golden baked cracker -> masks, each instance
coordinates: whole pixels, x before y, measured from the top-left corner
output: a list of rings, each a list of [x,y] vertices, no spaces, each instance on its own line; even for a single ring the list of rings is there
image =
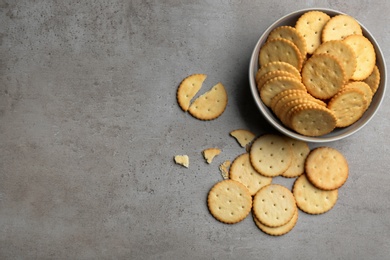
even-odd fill
[[[252,132],[248,130],[242,129],[237,129],[230,132],[230,135],[236,139],[236,140],[240,145],[240,146],[245,148],[248,145],[255,139],[256,135]]]
[[[362,30],[360,24],[352,17],[348,15],[342,14],[333,17],[327,22],[323,28],[321,38],[322,36],[322,41],[324,42],[332,40],[342,40],[348,36],[351,35],[362,35]]]
[[[321,11],[310,11],[304,13],[296,22],[295,26],[296,30],[302,34],[306,41],[307,51],[311,55],[315,50],[321,43],[321,35],[323,27],[327,23],[330,18],[330,16],[325,13]]]
[[[288,40],[295,44],[299,50],[302,56],[303,61],[304,60],[306,59],[307,51],[306,42],[305,38],[301,35],[301,33],[297,31],[295,27],[289,26],[280,26],[272,30],[268,36],[267,40],[269,40],[281,38]]]
[[[218,118],[224,111],[227,105],[228,97],[226,91],[224,87],[220,82],[214,86],[208,91],[200,96],[196,99],[194,101],[189,107],[188,112],[194,117],[201,120],[212,120]]]
[[[294,75],[288,72],[284,71],[272,71],[265,74],[259,79],[257,83],[257,88],[259,92],[260,90],[265,83],[269,80],[274,78],[279,77],[281,76],[294,78]]]
[[[270,107],[272,98],[276,96],[279,93],[285,90],[290,89],[297,89],[306,90],[305,86],[300,81],[296,79],[291,77],[287,77],[279,76],[267,81],[260,90],[260,95],[261,99],[266,106]]]
[[[283,173],[289,166],[292,160],[291,150],[289,146],[283,138],[283,137],[278,135],[272,134],[266,134],[257,138],[253,143],[250,150],[250,160],[253,167],[261,174],[268,177],[272,177],[277,176]]]
[[[188,155],[177,155],[173,157],[175,158],[174,159],[175,163],[183,166],[187,168],[189,167],[189,159]]]
[[[376,64],[371,74],[365,79],[363,81],[369,85],[372,91],[373,95],[375,94],[379,87],[380,81],[380,73],[378,68]]]
[[[303,59],[299,50],[290,40],[280,39],[275,39],[267,41],[260,49],[259,56],[259,65],[262,66],[268,63],[276,61],[282,61],[288,63],[292,65],[300,71],[303,63]]]
[[[291,128],[290,123],[291,115],[291,111],[295,111],[294,108],[296,107],[300,107],[303,105],[309,105],[311,104],[315,106],[319,105],[311,100],[312,99],[306,98],[300,98],[298,99],[292,100],[286,103],[283,103],[283,106],[280,106],[280,109],[276,112],[278,113],[277,115],[284,125]]]
[[[266,185],[270,184],[272,181],[272,177],[266,177],[258,173],[253,167],[250,162],[249,153],[245,153],[240,155],[235,159],[231,165],[229,172],[229,178],[237,181],[243,184],[249,191],[252,196],[256,194],[259,189]]]
[[[221,151],[219,148],[206,148],[208,149],[204,149],[202,152],[203,155],[205,160],[206,160],[208,164],[212,163],[213,159],[222,152]]]
[[[320,189],[325,190],[334,190],[340,188],[346,181],[348,177],[348,172],[349,170],[347,161],[343,154],[337,150],[333,148],[329,147],[318,147],[311,151],[307,157],[305,164],[305,171],[307,175],[308,180],[315,186]]]
[[[306,94],[307,94],[307,92],[306,90],[296,89],[287,89],[289,90],[284,90],[280,92],[271,99],[271,103],[270,106],[273,111],[276,104],[277,106],[277,104],[280,100],[286,96],[292,95],[292,96],[296,97],[300,97]]]
[[[342,90],[331,99],[328,104],[328,108],[333,112],[337,119],[336,123],[336,127],[346,127],[354,123],[361,118],[367,106],[367,101],[362,91],[354,88],[346,88]]]
[[[354,88],[360,90],[364,93],[364,97],[366,98],[366,105],[364,109],[367,110],[367,109],[371,103],[373,95],[372,91],[370,87],[367,83],[360,81],[354,81],[345,85],[344,88]]]
[[[350,79],[357,80],[363,80],[369,76],[372,72],[375,66],[376,62],[376,55],[375,50],[372,44],[365,36],[361,35],[351,35],[342,40],[347,44],[354,50],[356,57],[357,65],[354,73]]]
[[[285,137],[286,142],[287,142],[291,149],[292,153],[292,161],[289,167],[286,171],[281,174],[281,176],[285,177],[290,178],[298,177],[304,173],[304,167],[306,158],[310,151],[310,149],[307,143],[303,141],[297,140],[289,137]]]
[[[356,68],[356,58],[355,54],[353,50],[349,45],[344,42],[340,40],[333,40],[322,43],[318,48],[317,48],[313,54],[316,55],[314,54],[326,53],[338,58],[342,65],[344,69],[346,76],[346,80],[350,79],[354,73]]]
[[[296,132],[306,136],[321,136],[329,133],[335,129],[336,125],[336,118],[330,109],[316,104],[310,103],[312,104],[305,104],[297,106],[293,108],[289,111],[288,116],[289,120],[288,125]]]
[[[270,184],[260,189],[256,194],[253,199],[253,213],[256,219],[260,221],[264,225],[271,227],[277,227],[282,226],[288,223],[293,217],[297,208],[295,200],[293,195],[291,191],[285,187],[281,185],[277,184]]]
[[[284,71],[293,74],[295,78],[301,80],[301,75],[297,68],[290,64],[285,62],[275,61],[274,62],[270,62],[260,67],[256,74],[256,84],[260,78],[267,73],[273,71]]]
[[[227,160],[225,161],[219,165],[219,169],[222,177],[226,180],[227,179],[229,179],[229,168],[231,164],[231,161],[229,160]]]
[[[319,189],[310,183],[305,174],[303,174],[296,179],[293,186],[293,194],[295,198],[298,208],[305,212],[309,214],[322,214],[330,210],[336,204],[338,197],[338,189],[328,191]]]
[[[207,76],[204,74],[194,74],[185,78],[181,83],[178,88],[177,93],[177,101],[179,105],[183,111],[187,111],[190,105],[191,100],[198,92],[201,88],[203,83]]]
[[[253,218],[255,223],[257,227],[265,233],[269,235],[276,236],[280,236],[285,234],[291,231],[295,226],[297,222],[298,218],[298,210],[296,210],[291,220],[284,225],[277,227],[269,227],[263,224],[253,215]]]
[[[306,87],[308,92],[313,96],[320,99],[328,99],[335,95],[342,87],[346,81],[345,73],[343,67],[337,58],[329,54],[321,53],[322,54],[317,54],[310,57],[305,64],[302,69],[302,82]]]
[[[208,207],[211,214],[218,220],[224,223],[231,224],[237,223],[245,219],[250,212],[252,207],[252,198],[248,190],[245,186],[238,182],[233,180],[224,180],[217,183],[213,186],[209,192],[208,197]]]

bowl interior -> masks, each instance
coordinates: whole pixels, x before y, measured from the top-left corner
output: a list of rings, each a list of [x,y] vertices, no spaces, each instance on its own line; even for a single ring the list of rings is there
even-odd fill
[[[254,49],[251,57],[249,73],[251,92],[258,107],[269,122],[278,130],[284,134],[293,138],[309,142],[329,142],[339,140],[355,133],[367,124],[372,117],[373,117],[380,106],[385,95],[386,81],[386,66],[383,54],[377,42],[368,30],[361,24],[363,35],[369,39],[375,48],[376,54],[376,62],[381,75],[381,79],[379,87],[373,98],[370,106],[360,119],[351,126],[344,128],[338,128],[326,135],[315,137],[304,136],[295,132],[284,126],[268,107],[264,105],[260,98],[255,81],[255,75],[259,68],[258,61],[260,48],[265,42],[270,32],[275,28],[279,26],[286,25],[294,26],[298,18],[305,12],[316,10],[324,12],[331,16],[344,13],[335,10],[320,8],[312,8],[310,9],[304,9],[289,14],[281,18],[272,24],[260,37]]]

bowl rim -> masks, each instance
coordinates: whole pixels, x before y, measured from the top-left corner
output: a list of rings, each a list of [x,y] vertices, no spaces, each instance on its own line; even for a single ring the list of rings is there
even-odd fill
[[[349,131],[345,130],[341,134],[335,135],[326,135],[315,137],[307,136],[299,134],[287,128],[280,123],[279,119],[275,118],[270,111],[269,108],[264,105],[260,98],[255,81],[255,72],[254,68],[258,68],[258,54],[262,43],[274,27],[293,16],[299,15],[309,11],[321,11],[330,15],[345,14],[347,13],[327,8],[306,8],[294,11],[287,14],[278,19],[271,24],[267,28],[260,36],[252,52],[249,65],[249,80],[252,96],[258,108],[269,123],[280,132],[295,139],[315,143],[321,143],[337,141],[350,136],[362,129],[376,114],[384,99],[386,91],[387,71],[385,59],[382,51],[378,43],[369,30],[362,24],[358,21],[363,31],[363,35],[369,39],[374,46],[377,57],[381,57],[376,59],[376,64],[381,67],[380,71],[385,73],[381,73],[380,84],[380,90],[382,93],[376,103],[375,108],[371,111],[371,115],[361,118],[351,126],[341,129],[349,129]],[[356,126],[350,129],[354,125]]]

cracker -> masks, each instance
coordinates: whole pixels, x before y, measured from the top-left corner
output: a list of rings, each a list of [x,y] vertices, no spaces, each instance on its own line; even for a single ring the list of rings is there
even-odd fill
[[[370,87],[372,91],[373,95],[375,94],[379,87],[380,81],[380,73],[378,67],[375,65],[373,70],[371,74],[365,79],[364,78],[364,82],[368,84]]]
[[[274,61],[276,62],[270,62],[260,67],[256,74],[256,84],[260,78],[267,73],[273,71],[284,71],[293,74],[295,78],[301,80],[301,76],[299,71],[292,65],[288,63],[284,62]]]
[[[258,190],[266,185],[269,185],[272,181],[272,177],[266,177],[258,173],[253,167],[250,162],[249,154],[245,153],[238,156],[233,162],[230,167],[229,174],[229,178],[237,181],[243,184],[249,191],[252,196],[256,194]]]
[[[305,174],[304,174],[299,177],[295,180],[293,187],[293,194],[295,198],[298,208],[305,212],[309,214],[322,214],[328,211],[333,208],[337,201],[338,197],[338,189],[326,191],[319,189],[310,183]]]
[[[252,198],[249,192],[245,187],[245,186],[238,182],[233,180],[223,180],[214,185],[209,192],[208,197],[208,207],[211,214],[218,220],[224,223],[231,224],[237,223],[241,221],[247,217],[251,210],[252,204]]]
[[[204,150],[203,149],[202,153],[204,157],[204,158],[207,162],[208,164],[212,163],[212,162],[215,157],[221,153],[221,150],[218,148],[208,148]]]
[[[294,78],[290,77],[286,77],[280,76],[267,81],[260,90],[260,97],[263,102],[266,106],[270,107],[272,98],[274,97],[281,92],[288,89],[295,89],[306,90],[305,86],[298,80]]]
[[[333,148],[327,147],[318,147],[310,152],[306,160],[305,165],[305,171],[307,175],[308,180],[315,186],[320,189],[325,190],[334,190],[340,188],[346,181],[348,177],[348,164],[346,158],[337,150]]]
[[[223,113],[227,106],[228,98],[226,91],[224,87],[220,82],[214,86],[208,91],[200,96],[196,99],[194,101],[189,107],[188,112],[194,117],[201,120],[212,120],[217,118]]]
[[[360,24],[352,17],[348,15],[342,14],[333,17],[326,23],[322,31],[322,41],[324,42],[332,40],[342,40],[348,36],[351,35],[362,35],[362,30]]]
[[[248,145],[255,139],[256,135],[252,132],[248,130],[242,129],[237,129],[230,132],[230,135],[236,139],[236,140],[240,145],[240,146],[245,148]]]
[[[303,63],[303,59],[299,50],[290,40],[280,39],[275,39],[267,41],[260,49],[259,56],[259,65],[262,66],[268,63],[276,61],[282,61],[288,63],[292,65],[300,71]]]
[[[204,74],[194,74],[185,78],[181,83],[178,88],[177,93],[177,101],[179,105],[183,111],[187,111],[190,105],[191,101],[201,88],[203,83],[207,76]]]
[[[291,128],[290,124],[291,114],[292,111],[296,111],[293,109],[296,107],[300,107],[303,105],[308,105],[313,104],[311,105],[317,106],[317,104],[307,98],[297,98],[299,99],[292,100],[286,103],[279,102],[283,104],[283,106],[281,106],[280,110],[277,111],[278,118],[281,120],[284,125]]]
[[[225,161],[219,165],[219,169],[222,177],[226,180],[227,179],[229,179],[229,168],[231,164],[231,161],[229,160],[227,160]]]
[[[263,224],[254,216],[253,217],[255,223],[257,227],[265,233],[269,235],[276,236],[280,236],[285,234],[291,231],[295,226],[297,222],[298,218],[298,210],[296,210],[291,220],[284,225],[277,227],[270,227]]]
[[[264,225],[271,227],[277,227],[282,226],[288,223],[293,217],[297,209],[295,200],[293,195],[291,191],[285,187],[281,185],[277,184],[271,184],[262,188],[258,191],[254,197],[253,202],[253,213],[256,219],[260,221]]]
[[[265,74],[258,80],[257,85],[258,91],[260,91],[260,90],[265,83],[269,80],[274,78],[282,76],[287,77],[295,78],[294,75],[288,72],[284,71],[272,71]]]
[[[189,167],[189,157],[186,155],[177,155],[173,157],[175,158],[174,159],[175,163],[183,166],[187,168]]]
[[[306,104],[300,105],[295,107],[290,110],[288,115],[289,121],[287,124],[294,130],[298,133],[307,136],[321,136],[329,133],[335,129],[336,125],[336,118],[330,109],[316,104],[310,103],[312,104]]]
[[[291,149],[292,153],[292,161],[290,165],[285,172],[284,172],[280,175],[284,177],[291,178],[298,177],[304,173],[304,167],[306,158],[310,151],[310,149],[307,143],[303,141],[297,140],[289,137],[285,137],[286,142],[287,142]]]
[[[306,41],[307,51],[311,55],[315,50],[321,43],[321,36],[322,30],[325,24],[330,20],[330,16],[323,12],[319,11],[309,11],[300,16],[296,23],[295,28],[302,34]]]
[[[362,35],[351,35],[342,40],[347,44],[354,50],[356,57],[357,66],[355,71],[351,78],[354,80],[363,80],[369,76],[372,72],[375,66],[376,62],[376,55],[375,50],[371,42],[367,38]]]
[[[267,134],[259,137],[254,141],[251,147],[250,152],[250,160],[253,167],[261,174],[268,177],[272,177],[277,176],[283,173],[289,166],[292,160],[291,149],[282,136],[277,135],[273,134]]]
[[[367,83],[360,81],[353,81],[355,82],[351,82],[344,86],[344,88],[352,88],[357,89],[363,92],[364,96],[366,99],[366,105],[364,108],[364,110],[368,110],[367,109],[371,103],[373,95],[372,91],[370,87]]]
[[[297,46],[302,56],[303,61],[304,60],[306,59],[307,51],[306,42],[305,38],[301,35],[301,33],[297,31],[295,27],[289,26],[280,26],[271,31],[269,35],[268,36],[267,40],[282,38],[290,41]]]
[[[340,40],[333,40],[322,43],[315,51],[314,54],[326,53],[338,58],[338,59],[341,63],[344,69],[346,75],[346,80],[350,79],[354,73],[356,68],[356,56],[353,50],[349,45],[344,42]]]
[[[333,112],[336,117],[337,121],[336,123],[336,127],[346,127],[354,123],[361,118],[367,106],[367,101],[362,91],[355,88],[346,88],[342,90],[330,100],[328,104],[328,108]]]
[[[334,56],[324,53],[320,53],[322,54],[317,54],[310,57],[305,64],[302,69],[302,82],[306,87],[308,92],[313,96],[320,99],[328,99],[335,95],[342,87],[346,80],[346,76],[343,67],[339,61]]]

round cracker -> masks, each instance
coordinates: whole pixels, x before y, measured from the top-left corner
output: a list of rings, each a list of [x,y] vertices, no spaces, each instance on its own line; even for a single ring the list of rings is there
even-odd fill
[[[256,74],[256,84],[260,78],[267,73],[273,71],[284,71],[293,74],[295,78],[301,80],[301,75],[299,71],[292,65],[286,62],[274,61],[275,62],[270,62],[260,67]]]
[[[304,173],[304,167],[306,158],[310,151],[310,149],[307,143],[303,141],[297,140],[289,137],[285,137],[286,142],[287,142],[291,149],[292,153],[292,161],[290,165],[287,170],[280,175],[284,177],[291,178],[298,177]]]
[[[294,78],[294,75],[288,72],[284,71],[271,71],[265,74],[261,77],[259,79],[257,83],[257,87],[259,92],[260,90],[265,83],[269,80],[274,78],[279,77],[281,76]]]
[[[242,184],[236,181],[232,180],[224,180],[217,183],[213,186],[209,192],[208,197],[208,207],[212,215],[218,220],[224,223],[231,224],[237,223],[241,221],[247,217],[251,210],[252,204],[252,198],[247,188]]]
[[[350,79],[354,73],[356,68],[356,58],[355,54],[353,50],[349,45],[342,41],[338,40],[333,40],[322,43],[315,51],[314,54],[326,53],[338,58],[342,65],[344,69],[346,76],[346,80]]]
[[[366,98],[366,105],[364,109],[367,110],[367,109],[371,103],[373,95],[372,91],[370,87],[367,83],[360,81],[353,81],[355,82],[351,82],[344,86],[344,88],[354,88],[360,90],[364,93],[364,97]]]
[[[321,43],[321,33],[324,26],[330,18],[330,16],[323,12],[319,11],[310,11],[304,13],[297,21],[295,26],[296,30],[302,34],[306,41],[307,51],[311,55],[315,50]]]
[[[310,183],[305,174],[303,174],[296,179],[293,186],[293,194],[295,198],[298,208],[305,212],[309,214],[322,214],[328,211],[333,208],[337,201],[338,197],[338,189],[327,191],[323,190],[316,187]]]
[[[300,71],[303,63],[303,59],[299,50],[291,41],[279,38],[277,39],[269,40],[260,48],[259,57],[259,65],[262,66],[268,63],[276,61],[282,61],[288,63],[292,65]]]
[[[277,227],[270,227],[263,224],[254,216],[253,217],[255,223],[257,227],[265,233],[269,235],[276,236],[280,236],[285,234],[291,231],[295,226],[297,222],[298,218],[298,210],[296,210],[291,220],[284,225]]]
[[[306,59],[307,51],[306,42],[305,38],[301,35],[301,33],[297,31],[295,27],[289,26],[280,26],[272,30],[268,36],[267,40],[269,40],[281,38],[288,40],[295,44],[299,50],[302,56],[303,61],[304,60]]]
[[[201,120],[212,120],[219,117],[224,111],[227,105],[228,99],[227,93],[224,87],[221,83],[214,86],[208,91],[194,100],[194,102],[189,106],[188,112],[194,117]]]
[[[293,217],[297,208],[295,200],[293,195],[291,191],[285,187],[281,185],[277,184],[271,184],[262,188],[258,191],[254,197],[253,202],[253,213],[257,220],[258,220],[264,225],[271,227],[279,227],[284,225],[288,223]]]
[[[320,189],[325,190],[334,190],[340,188],[346,181],[348,177],[348,172],[349,170],[347,161],[345,157],[337,150],[333,148],[327,147],[318,147],[310,152],[306,159],[305,166],[305,171],[307,175],[308,180],[315,186]]]
[[[364,78],[364,82],[368,84],[370,87],[372,91],[373,95],[375,94],[379,87],[380,81],[380,73],[378,67],[375,65],[373,70],[371,74],[365,79]]]
[[[254,141],[251,147],[250,152],[250,161],[254,169],[261,174],[268,177],[272,177],[277,176],[283,173],[289,166],[291,162],[292,158],[291,152],[290,148],[282,136],[277,135],[273,134],[267,134],[259,137]]]
[[[256,194],[259,189],[267,185],[271,184],[273,178],[269,177],[266,177],[258,173],[253,167],[250,162],[249,153],[245,153],[238,156],[233,162],[230,167],[229,172],[229,178],[233,180],[237,181],[243,184],[249,191],[252,196]]]
[[[279,76],[267,81],[260,90],[260,97],[263,102],[266,106],[270,107],[272,98],[274,97],[281,92],[285,90],[291,89],[295,89],[306,90],[305,86],[300,81],[296,79],[291,77],[287,77]]]
[[[315,97],[321,99],[328,99],[335,95],[343,86],[346,80],[345,73],[343,67],[337,58],[331,55],[324,53],[320,53],[322,54],[317,54],[310,57],[303,67],[302,72],[302,82],[306,87],[308,92]]]
[[[354,50],[356,57],[357,65],[354,73],[350,79],[357,80],[363,80],[367,78],[372,72],[375,66],[376,62],[376,55],[375,50],[371,42],[365,36],[361,35],[351,35],[342,40],[347,44]]]
[[[183,111],[187,111],[190,105],[191,101],[201,88],[203,83],[207,76],[204,74],[192,74],[184,79],[180,84],[177,90],[177,101],[179,105]]]
[[[360,24],[352,17],[348,15],[342,14],[333,17],[326,23],[322,31],[322,41],[324,42],[332,40],[342,40],[348,36],[351,35],[362,35],[362,30]]]
[[[346,88],[342,90],[330,100],[328,104],[328,108],[332,111],[335,116],[337,120],[336,123],[336,127],[346,127],[354,123],[361,118],[367,106],[367,101],[362,91],[358,89],[354,88]]]

